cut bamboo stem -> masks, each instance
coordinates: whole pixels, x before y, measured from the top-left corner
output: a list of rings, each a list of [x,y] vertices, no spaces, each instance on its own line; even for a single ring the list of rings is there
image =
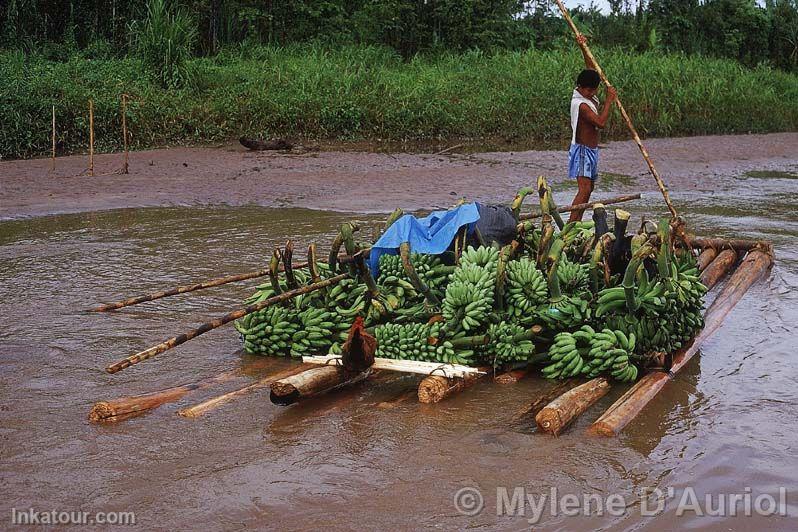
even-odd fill
[[[615,102],[632,136],[648,166],[650,172],[654,178],[666,204],[671,214],[672,219],[676,219],[678,215],[672,203],[666,186],[661,178],[640,138],[638,133],[622,103],[618,96]],[[577,39],[577,42],[584,54],[592,64],[606,86],[610,87],[611,85],[603,70],[593,55],[585,40],[580,40],[581,33],[574,23],[562,0],[555,0],[564,18]]]
[[[171,296],[241,281],[268,275],[270,270],[264,269],[255,271],[232,275],[209,280],[203,282],[180,286],[165,290],[133,297],[112,303],[107,304],[103,304],[88,310],[90,312],[105,312],[122,308]],[[307,263],[293,264],[294,269],[307,267]]]
[[[717,256],[701,273],[700,278],[701,282],[708,287],[717,284],[732,268],[736,262],[737,258],[737,253],[732,249],[723,249]]]
[[[703,250],[699,256],[697,260],[697,266],[699,270],[703,272],[712,261],[716,258],[718,253],[716,249],[711,247]]]
[[[749,288],[765,274],[772,265],[773,259],[769,253],[759,250],[753,250],[743,261],[706,312],[704,327],[689,345],[678,351],[674,356],[670,373],[660,372],[649,373],[642,378],[609,408],[588,430],[590,434],[609,437],[618,435],[628,423],[632,421],[651,400],[698,351],[701,345],[719,329],[724,319],[745,294]]]
[[[163,390],[105,401],[100,401],[94,404],[88,415],[88,419],[93,422],[113,422],[125,420],[135,416],[141,415],[164,404],[177,401],[191,391],[204,389],[230,380],[241,374],[241,370],[226,371],[217,375],[195,382],[173,387]]]
[[[93,100],[89,99],[89,166],[88,170],[90,176],[94,176],[94,113]]]
[[[112,374],[131,366],[154,357],[209,331],[247,315],[272,305],[281,303],[299,295],[306,294],[337,283],[348,277],[348,274],[340,274],[326,280],[289,291],[229,313],[178,336],[173,337],[152,347],[128,357],[108,366],[105,371]]]
[[[192,406],[179,411],[178,414],[184,417],[191,418],[196,418],[202,415],[249,393],[269,386],[277,380],[291,376],[313,367],[307,364],[299,364],[299,365],[289,368],[272,375],[264,377],[255,382],[230,392],[214,397]]]
[[[371,371],[369,368],[362,372],[352,372],[339,365],[330,365],[328,366],[318,366],[284,378],[274,381],[271,386],[270,398],[272,403],[280,405],[289,405],[308,398],[326,393],[335,389],[357,383],[368,377]]]
[[[583,413],[610,390],[610,385],[607,379],[603,377],[598,377],[567,391],[544,407],[536,416],[535,420],[539,430],[556,436],[575,419]]]

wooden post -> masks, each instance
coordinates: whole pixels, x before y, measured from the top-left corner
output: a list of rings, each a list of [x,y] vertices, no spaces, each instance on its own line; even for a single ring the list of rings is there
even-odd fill
[[[129,174],[129,164],[128,141],[128,135],[126,121],[127,98],[128,98],[127,94],[122,94],[122,121],[123,139],[124,159],[122,171],[123,174]]]
[[[93,100],[89,99],[89,166],[88,170],[90,176],[94,176],[94,121],[93,104]]]
[[[103,304],[86,311],[90,312],[105,312],[159,299],[166,297],[218,286],[264,276],[269,274],[269,269],[255,271],[227,276],[193,284],[180,286],[174,288],[142,295],[107,304]],[[294,269],[306,267],[308,263],[293,264]]]
[[[700,348],[701,344],[719,329],[724,319],[754,283],[772,266],[773,258],[769,253],[761,250],[753,250],[743,261],[706,312],[704,329],[685,347],[678,351],[674,356],[670,373],[660,372],[652,372],[645,375],[607,410],[588,430],[590,434],[608,437],[618,435],[629,422],[633,420],[650,401],[678,371],[682,369]]]
[[[557,436],[569,424],[608,392],[610,388],[608,380],[602,376],[591,380],[586,383],[571,389],[549,403],[537,414],[535,419],[539,430]]]
[[[280,405],[289,405],[304,399],[325,393],[337,388],[362,381],[372,372],[369,368],[362,372],[351,372],[339,365],[329,365],[327,366],[318,366],[276,381],[272,383],[270,398],[272,403]]]
[[[653,176],[671,214],[672,219],[677,219],[677,213],[670,199],[667,188],[658,173],[653,163],[620,99],[618,97],[615,102],[632,136],[648,166],[650,172]],[[596,71],[607,86],[610,87],[611,85],[603,70],[596,60],[586,43],[579,39],[582,35],[574,23],[562,1],[563,0],[555,0],[564,18],[577,38],[577,42],[585,55],[592,63],[595,67]]]
[[[52,143],[51,166],[51,172],[55,172],[56,147],[56,127],[55,104],[52,107],[52,132],[51,139]]]
[[[138,353],[134,354],[106,367],[106,371],[112,374],[162,353],[186,342],[204,333],[247,315],[272,305],[281,303],[299,295],[306,294],[337,283],[348,277],[348,274],[340,274],[326,280],[289,291],[227,314],[180,335],[176,336]]]
[[[704,271],[710,263],[714,260],[718,253],[716,249],[711,247],[703,249],[697,260],[697,266],[700,271]]]
[[[732,268],[736,262],[737,254],[733,249],[724,249],[701,273],[700,278],[701,282],[708,287],[717,284]]]

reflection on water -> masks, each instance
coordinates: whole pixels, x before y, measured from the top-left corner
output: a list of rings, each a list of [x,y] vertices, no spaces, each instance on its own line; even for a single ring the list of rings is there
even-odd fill
[[[252,363],[252,358],[241,354],[233,328],[222,328],[113,377],[101,371],[106,364],[235,307],[258,280],[158,301],[104,316],[81,312],[94,303],[180,283],[264,267],[273,247],[293,238],[300,250],[311,241],[328,244],[335,226],[353,217],[364,223],[364,241],[381,217],[288,209],[236,208],[137,209],[0,222],[0,312],[3,317],[0,401],[3,508],[136,510],[140,525],[173,528],[205,523],[217,529],[254,525],[303,529],[351,522],[368,527],[437,526],[448,530],[473,524],[524,529],[526,520],[495,515],[495,490],[501,486],[545,492],[554,485],[563,493],[620,493],[632,501],[643,487],[695,487],[698,493],[763,492],[798,491],[798,469],[793,450],[798,423],[798,363],[793,355],[798,311],[797,181],[750,177],[716,193],[674,193],[674,199],[699,234],[772,239],[778,254],[771,278],[751,289],[719,333],[620,437],[613,440],[588,439],[582,431],[624,391],[618,386],[559,439],[541,437],[511,423],[513,414],[552,385],[533,377],[509,387],[483,383],[438,405],[426,406],[409,399],[388,410],[375,407],[414,388],[417,378],[384,376],[334,395],[285,409],[271,405],[266,392],[254,393],[194,421],[177,417],[176,410],[226,390],[240,387],[263,371],[252,367],[239,380],[193,394],[149,414],[118,425],[89,425],[84,418],[93,401],[168,387]],[[568,529],[639,528],[647,523],[633,503],[624,517],[545,517],[544,524]],[[787,522],[752,518],[741,525],[720,517],[677,516],[669,509],[657,522],[658,526],[787,527]],[[464,486],[478,486],[485,495],[487,511],[474,519],[458,515],[451,502],[455,491]],[[627,206],[634,216],[661,210],[660,200],[652,195]]]

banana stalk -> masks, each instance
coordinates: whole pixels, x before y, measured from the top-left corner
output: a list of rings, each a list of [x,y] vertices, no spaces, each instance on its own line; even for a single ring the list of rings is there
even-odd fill
[[[604,204],[599,203],[599,204],[594,205],[592,217],[595,225],[595,234],[597,240],[606,233],[610,232],[607,220],[607,213]]]
[[[538,180],[538,192],[540,200],[541,210],[542,214],[549,214],[554,220],[559,230],[562,230],[565,224],[561,216],[553,199],[550,188],[547,184],[545,177],[539,175]]]
[[[530,187],[524,187],[519,190],[514,199],[511,205],[512,212],[517,222],[519,220],[520,212],[523,202],[526,196],[534,192],[534,188]]]
[[[421,280],[412,264],[410,256],[411,252],[410,244],[407,242],[403,242],[400,246],[399,250],[404,270],[414,288],[419,292],[423,294],[428,304],[433,307],[439,307],[441,304],[440,300],[433,294],[428,285]]]
[[[670,244],[670,224],[668,219],[664,218],[659,222],[657,233],[660,243],[660,248],[657,257],[658,274],[664,279],[670,277],[671,273],[669,258],[670,252],[669,248]]]
[[[269,264],[269,275],[271,286],[276,296],[282,293],[279,281],[278,271],[280,263],[280,253],[278,249],[275,249]]]
[[[321,281],[321,276],[318,268],[316,252],[316,247],[315,243],[311,243],[308,248],[308,265],[311,277],[311,282],[314,283]]]
[[[289,289],[294,289],[299,286],[293,271],[292,265],[293,249],[294,249],[293,242],[289,239],[286,243],[282,257],[284,269],[285,272],[287,285]]]
[[[564,246],[564,241],[557,239],[552,243],[547,257],[547,261],[549,265],[547,279],[550,295],[550,301],[555,303],[563,299],[560,286],[559,278],[557,274],[557,270],[559,266],[560,260]]]
[[[632,257],[626,269],[622,284],[626,298],[626,303],[627,309],[630,313],[636,311],[640,305],[636,298],[636,289],[635,282],[638,268],[640,267],[644,259],[653,253],[654,249],[652,245],[647,243],[638,250]]]
[[[504,290],[506,282],[506,268],[507,264],[512,258],[518,244],[515,240],[513,244],[509,244],[503,247],[499,255],[499,259],[497,267],[496,288],[496,306],[498,311],[503,312],[505,309],[505,305]]]
[[[540,270],[544,270],[546,260],[554,233],[551,216],[547,214],[542,217],[542,232],[538,248],[537,265]]]
[[[397,208],[390,214],[385,223],[384,229],[381,234],[388,230],[388,228],[400,218],[405,215],[401,208]]]
[[[590,266],[590,277],[591,289],[593,293],[597,293],[599,289],[598,285],[599,277],[599,265],[602,261],[606,263],[607,257],[607,252],[614,237],[615,236],[608,232],[603,234],[596,243],[591,257]],[[605,278],[605,284],[609,284],[609,280]]]

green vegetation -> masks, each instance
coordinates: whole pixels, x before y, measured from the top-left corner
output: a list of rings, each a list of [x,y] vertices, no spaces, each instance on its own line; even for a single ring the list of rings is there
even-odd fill
[[[390,48],[369,46],[328,48],[317,45],[294,45],[285,47],[248,46],[227,50],[213,57],[188,60],[194,78],[191,85],[167,90],[138,58],[90,60],[75,56],[64,63],[16,52],[0,53],[0,153],[4,158],[27,157],[49,153],[51,105],[56,105],[59,138],[66,152],[85,150],[88,140],[87,99],[94,99],[97,149],[103,151],[120,149],[120,95],[132,95],[127,116],[134,148],[228,140],[246,134],[295,138],[416,140],[446,138],[500,138],[515,141],[567,142],[570,132],[567,111],[575,74],[584,66],[577,50],[478,52],[417,56],[407,62]],[[643,134],[653,136],[798,130],[798,76],[766,67],[747,69],[736,62],[653,52],[638,53],[597,49],[597,54]],[[610,137],[627,138],[622,121],[617,116],[607,131]]]

